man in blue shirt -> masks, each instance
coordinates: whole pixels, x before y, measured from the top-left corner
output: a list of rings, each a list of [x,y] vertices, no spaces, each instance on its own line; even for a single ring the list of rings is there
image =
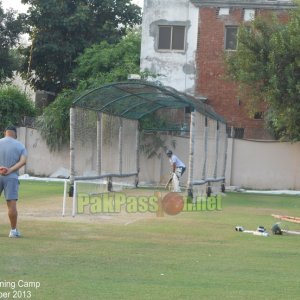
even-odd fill
[[[172,175],[173,185],[173,191],[176,192],[180,192],[181,190],[179,186],[179,179],[183,174],[186,168],[185,164],[170,150],[167,150],[166,153],[169,159],[169,161],[171,165],[173,176]]]
[[[8,126],[5,131],[5,137],[0,140],[0,196],[3,190],[4,191],[4,195],[7,202],[8,212],[9,219],[11,224],[11,229],[8,237],[20,237],[20,233],[17,229],[17,219],[18,215],[17,206],[18,195],[19,185],[18,177],[19,173],[18,170],[26,164],[27,152],[23,144],[16,140],[17,136],[17,131],[15,126]]]

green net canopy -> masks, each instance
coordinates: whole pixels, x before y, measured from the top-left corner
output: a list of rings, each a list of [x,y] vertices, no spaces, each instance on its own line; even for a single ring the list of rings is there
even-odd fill
[[[215,113],[213,109],[205,103],[186,94],[179,92],[172,88],[161,86],[153,83],[137,80],[107,84],[86,92],[73,102],[73,106],[77,106],[83,108],[105,113],[129,119],[139,120],[144,116],[162,108],[188,108],[192,111],[195,110],[213,119],[223,122],[226,122],[222,117]]]

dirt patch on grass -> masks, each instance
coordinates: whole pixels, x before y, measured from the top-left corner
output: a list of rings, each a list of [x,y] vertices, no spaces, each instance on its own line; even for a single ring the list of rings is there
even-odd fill
[[[119,204],[116,213],[114,210],[114,205],[110,203],[115,201],[116,192],[108,194],[104,200],[98,195],[85,195],[89,200],[81,198],[81,201],[87,201],[87,204],[84,208],[83,212],[76,213],[75,217],[72,216],[72,198],[67,197],[66,204],[66,209],[65,216],[62,216],[63,204],[63,197],[56,196],[39,199],[27,200],[20,200],[18,204],[19,217],[19,221],[26,220],[51,221],[67,222],[98,223],[123,224],[125,227],[145,219],[153,219],[158,217],[157,208],[157,203],[153,197],[163,197],[168,191],[162,191],[158,192],[150,189],[135,189],[133,190],[125,190],[117,193],[118,195],[122,194],[122,202],[125,198],[125,203]],[[1,222],[2,223],[8,222],[6,204],[5,206],[2,202],[0,210]],[[97,206],[96,201],[97,201],[101,204]],[[103,207],[100,206],[104,203],[102,201],[105,203]],[[152,200],[151,205],[148,203]]]

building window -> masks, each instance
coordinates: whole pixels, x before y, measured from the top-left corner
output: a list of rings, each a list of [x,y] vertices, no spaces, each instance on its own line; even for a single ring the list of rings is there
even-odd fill
[[[228,16],[230,12],[230,9],[228,8],[219,8],[218,15],[221,16]]]
[[[228,50],[236,50],[237,46],[237,39],[238,27],[236,26],[226,26],[225,29],[225,49]]]
[[[244,12],[244,21],[253,21],[255,18],[255,10],[253,9],[245,9]]]
[[[159,26],[158,50],[184,50],[185,48],[185,26]]]
[[[255,112],[253,116],[254,119],[257,120],[262,120],[264,117],[264,112]]]

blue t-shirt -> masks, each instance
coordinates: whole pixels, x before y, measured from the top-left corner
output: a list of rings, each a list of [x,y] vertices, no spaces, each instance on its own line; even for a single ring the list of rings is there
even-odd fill
[[[172,166],[175,162],[176,168],[181,167],[185,168],[185,165],[176,155],[172,154],[171,158],[169,158],[170,163]]]
[[[16,140],[16,139],[9,137],[5,137],[1,139],[0,140],[0,166],[3,166],[9,168],[16,164],[18,162],[19,162],[22,155],[26,157],[27,157],[27,152],[23,144]],[[20,172],[16,171],[6,176],[13,178],[18,178],[19,173]]]

